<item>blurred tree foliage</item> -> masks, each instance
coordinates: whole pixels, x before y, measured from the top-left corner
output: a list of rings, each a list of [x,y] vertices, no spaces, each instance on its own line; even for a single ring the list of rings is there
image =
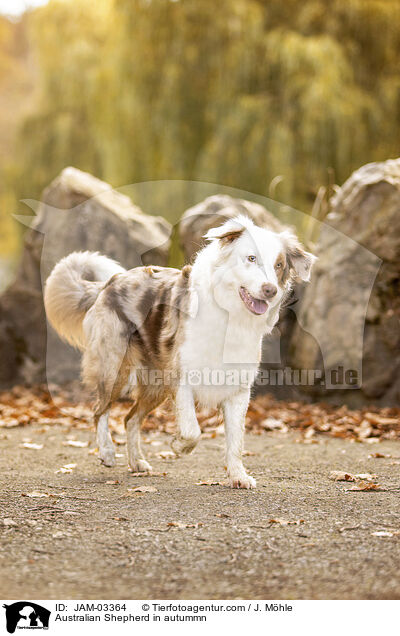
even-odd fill
[[[357,167],[369,161],[385,159],[399,155],[400,93],[400,0],[152,0],[51,0],[49,4],[29,15],[30,36],[38,70],[36,101],[21,127],[10,171],[15,199],[39,197],[43,187],[66,165],[72,164],[118,186],[143,180],[164,179],[190,179],[221,183],[268,196],[271,182],[278,174],[284,177],[276,189],[275,198],[309,211],[319,185],[327,183],[329,169],[339,184]]]
[[[33,78],[29,67],[28,50],[25,34],[25,25],[24,20],[14,25],[4,18],[0,18],[0,262],[2,257],[11,258],[17,249],[18,238],[15,230],[15,226],[10,214],[15,209],[15,194],[13,190],[13,175],[10,171],[11,167],[11,159],[19,123],[24,114],[27,95],[31,92]]]

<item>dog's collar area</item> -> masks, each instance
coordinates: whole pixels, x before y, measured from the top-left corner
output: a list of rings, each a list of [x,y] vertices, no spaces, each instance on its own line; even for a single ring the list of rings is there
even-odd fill
[[[268,307],[268,303],[264,300],[253,297],[242,285],[239,290],[239,294],[241,298],[248,310],[252,313],[256,315],[261,315],[265,313]]]

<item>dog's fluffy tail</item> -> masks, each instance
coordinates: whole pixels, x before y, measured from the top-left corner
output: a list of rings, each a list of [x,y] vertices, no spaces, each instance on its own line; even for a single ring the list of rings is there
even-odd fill
[[[86,313],[95,302],[106,281],[115,274],[127,271],[114,261],[95,252],[74,252],[65,257],[55,266],[46,282],[44,296],[44,300],[47,317],[50,323],[60,336],[70,344],[81,349],[85,347],[82,325]]]

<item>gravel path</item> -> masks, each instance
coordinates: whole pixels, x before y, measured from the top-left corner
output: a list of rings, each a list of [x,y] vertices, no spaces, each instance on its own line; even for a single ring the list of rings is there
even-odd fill
[[[0,431],[1,444],[0,597],[4,599],[32,598],[109,599],[153,598],[186,599],[248,598],[259,599],[349,599],[400,598],[400,441],[368,445],[323,437],[317,444],[296,443],[297,433],[246,435],[246,464],[259,483],[256,491],[233,491],[223,485],[195,485],[200,481],[223,481],[223,438],[203,439],[193,455],[177,460],[160,458],[159,453],[169,449],[170,438],[164,434],[147,434],[144,447],[158,476],[136,477],[127,471],[124,445],[117,447],[122,455],[116,468],[104,469],[87,447],[63,446],[68,436],[93,445],[94,434],[55,426],[44,432],[38,425]],[[330,481],[328,477],[331,470],[378,474],[377,482],[386,490],[364,492],[348,491],[354,484]],[[44,448],[37,450],[21,447],[27,437]],[[55,473],[61,466],[76,464],[71,473]],[[134,492],[136,486],[152,487],[150,492]],[[378,451],[391,457],[367,458]],[[46,496],[26,496],[35,492]]]

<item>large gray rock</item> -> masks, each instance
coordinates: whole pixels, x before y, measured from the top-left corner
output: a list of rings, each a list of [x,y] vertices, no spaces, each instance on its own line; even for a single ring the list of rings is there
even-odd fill
[[[274,215],[261,205],[247,200],[234,198],[228,195],[214,195],[207,198],[203,201],[185,211],[180,221],[179,228],[179,234],[181,246],[184,252],[186,259],[190,260],[193,256],[204,244],[203,235],[211,228],[216,227],[228,219],[236,216],[240,214],[244,214],[251,218],[256,224],[278,232],[285,229]]]
[[[127,268],[149,263],[167,265],[171,230],[170,226],[163,218],[146,215],[126,196],[113,190],[110,185],[74,168],[66,168],[43,192],[41,203],[26,235],[21,263],[14,281],[0,298],[0,387],[15,383],[33,383],[45,381],[65,382],[79,377],[79,355],[71,347],[64,345],[50,327],[48,332],[46,365],[46,323],[43,303],[42,286],[53,267],[61,258],[74,251],[87,250],[98,251],[118,261]],[[36,208],[35,202],[31,202],[32,207]]]
[[[322,227],[318,245],[319,260],[314,270],[311,282],[307,288],[298,318],[308,335],[295,329],[292,338],[292,363],[298,368],[325,369],[325,385],[313,393],[328,398],[340,399],[354,405],[370,402],[385,404],[398,404],[400,400],[400,159],[364,165],[348,179],[332,200],[332,210],[327,219],[328,225]],[[331,383],[331,373],[339,367],[357,371],[361,386],[359,390],[346,390]]]

